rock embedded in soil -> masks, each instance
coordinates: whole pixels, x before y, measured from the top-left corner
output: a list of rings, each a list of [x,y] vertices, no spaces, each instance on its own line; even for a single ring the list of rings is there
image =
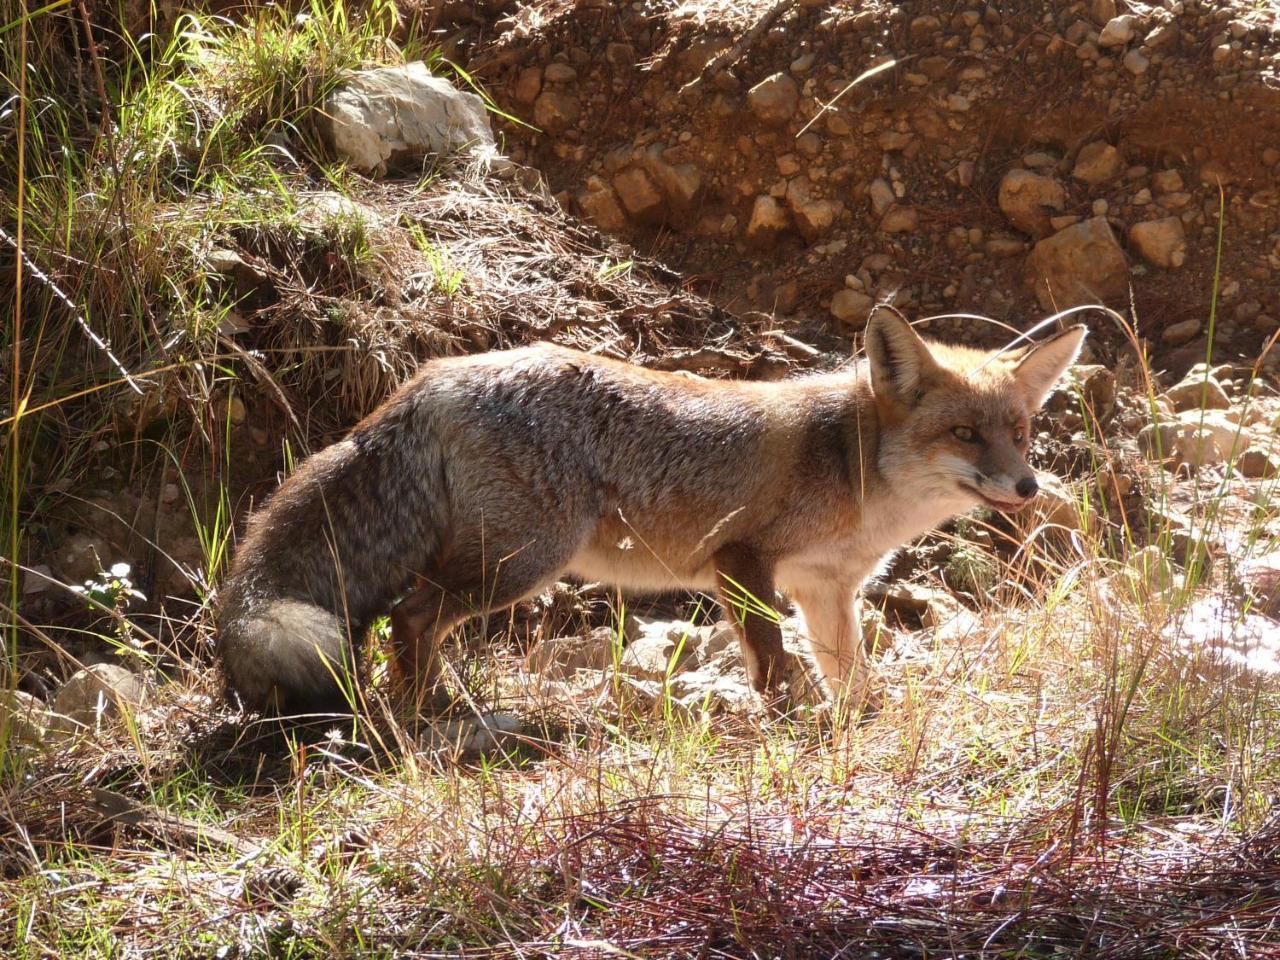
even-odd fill
[[[656,222],[662,218],[664,207],[663,197],[646,171],[637,166],[623,171],[613,178],[612,184],[626,211],[630,216],[643,222]]]
[[[10,744],[35,746],[43,742],[54,719],[40,699],[22,690],[10,689],[0,689],[0,728],[6,729]]]
[[[146,696],[146,688],[142,677],[118,665],[106,663],[97,663],[79,670],[68,679],[57,692],[53,701],[53,711],[68,728],[94,725],[98,717],[114,717],[124,707],[133,708],[142,705]]]
[[[583,215],[599,229],[608,232],[622,230],[627,224],[627,218],[614,191],[609,184],[596,175],[588,178],[584,189],[578,196],[577,200]]]
[[[1062,185],[1052,177],[1039,175],[1023,169],[1015,169],[1008,172],[1001,181],[998,196],[998,204],[1006,217],[1016,228],[1034,237],[1043,237],[1053,232],[1050,221],[1051,213],[1063,211],[1066,200],[1066,192]]]
[[[1134,16],[1126,14],[1114,17],[1106,23],[1099,35],[1098,44],[1105,48],[1122,46],[1134,39],[1136,19]]]
[[[1142,257],[1153,265],[1167,269],[1179,269],[1186,261],[1187,247],[1183,223],[1179,217],[1167,217],[1131,225],[1128,238]]]
[[[1062,309],[1073,306],[1117,300],[1126,296],[1128,289],[1128,266],[1123,252],[1116,240],[1109,224],[1104,217],[1093,217],[1065,229],[1037,243],[1027,259],[1027,274],[1042,307],[1047,310]]]
[[[1124,169],[1124,161],[1118,150],[1110,144],[1103,141],[1095,141],[1081,148],[1072,171],[1072,178],[1092,186],[1100,185],[1117,178]]]
[[[1202,324],[1198,318],[1190,318],[1171,324],[1164,328],[1161,334],[1162,343],[1173,347],[1185,345],[1193,340],[1199,335]]]
[[[789,121],[795,113],[799,102],[799,87],[795,80],[785,73],[779,72],[761,81],[749,90],[747,96],[748,105],[757,118],[768,125],[782,125]]]
[[[756,197],[747,229],[747,236],[749,240],[757,243],[764,242],[789,229],[791,224],[786,208],[769,194]]]
[[[534,119],[536,124],[551,135],[561,134],[577,123],[581,115],[581,105],[577,98],[566,92],[555,90],[547,90],[538,96],[534,104]]]
[[[1163,394],[1176,412],[1199,409],[1229,409],[1231,405],[1230,401],[1223,388],[1216,380],[1201,373],[1197,375],[1189,375]]]
[[[895,204],[885,214],[880,223],[880,230],[885,233],[912,233],[918,228],[918,212],[913,206],[901,204]]]
[[[846,288],[838,291],[832,297],[830,311],[845,330],[859,330],[865,326],[875,302],[872,297],[862,292]]]
[[[1258,447],[1253,447],[1243,452],[1237,462],[1237,467],[1241,475],[1249,479],[1271,479],[1280,474],[1280,460],[1272,453],[1265,449]]]

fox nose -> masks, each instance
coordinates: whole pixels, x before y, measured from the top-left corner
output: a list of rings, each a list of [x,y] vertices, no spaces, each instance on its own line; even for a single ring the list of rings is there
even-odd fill
[[[1024,499],[1028,499],[1035,495],[1038,491],[1038,483],[1034,476],[1027,476],[1018,481],[1015,487],[1017,494]]]

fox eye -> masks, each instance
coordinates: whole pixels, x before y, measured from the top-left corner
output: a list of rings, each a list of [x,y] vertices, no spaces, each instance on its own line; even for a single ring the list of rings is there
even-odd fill
[[[1015,431],[1013,439],[1015,444],[1020,445],[1024,443],[1025,439],[1025,434],[1023,430],[1020,429]]]
[[[959,441],[971,443],[978,442],[980,438],[976,430],[971,427],[962,425],[953,427],[951,432]]]

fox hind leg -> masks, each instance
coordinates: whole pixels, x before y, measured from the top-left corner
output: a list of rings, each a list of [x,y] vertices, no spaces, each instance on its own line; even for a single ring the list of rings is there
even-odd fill
[[[479,549],[471,552],[473,556],[450,557],[445,570],[434,571],[432,576],[419,576],[420,588],[400,601],[390,614],[397,679],[404,692],[411,694],[417,707],[437,683],[440,667],[440,646],[453,629],[470,618],[504,609],[546,587],[564,570],[577,544],[576,538],[544,534],[508,551],[493,549],[492,553],[501,559],[486,564]]]
[[[753,688],[774,708],[787,698],[782,696],[783,684],[792,677],[792,666],[783,647],[781,629],[777,613],[773,608],[776,596],[772,566],[746,545],[732,544],[718,550],[713,559],[716,568],[719,597],[722,605],[736,626]]]

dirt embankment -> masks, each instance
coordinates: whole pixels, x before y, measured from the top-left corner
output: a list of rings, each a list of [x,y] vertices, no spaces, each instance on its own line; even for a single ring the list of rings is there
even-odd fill
[[[695,287],[731,309],[772,311],[810,337],[849,338],[874,300],[889,298],[916,315],[974,311],[1021,327],[1053,308],[1099,299],[1126,309],[1132,292],[1136,318],[1161,362],[1177,372],[1204,356],[1218,247],[1219,204],[1225,204],[1215,355],[1252,357],[1280,325],[1274,274],[1280,266],[1280,94],[1275,79],[1280,33],[1276,12],[1256,5],[1178,2],[1157,5],[1093,2],[975,5],[941,11],[932,3],[873,4],[539,4],[512,15],[472,60],[503,106],[539,129],[506,126],[511,155],[540,168],[566,207],[686,272]],[[1001,334],[985,325],[953,320],[933,323],[940,333],[988,340]],[[862,71],[891,60],[894,65],[840,96]]]

